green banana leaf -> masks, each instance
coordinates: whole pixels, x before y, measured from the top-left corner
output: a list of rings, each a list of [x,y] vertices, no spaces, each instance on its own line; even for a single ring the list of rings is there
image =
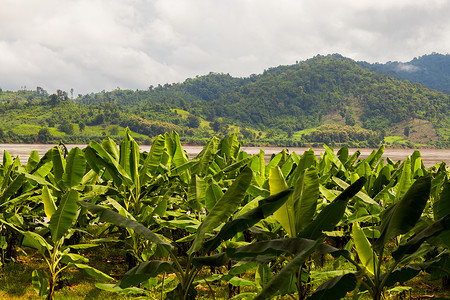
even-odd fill
[[[52,196],[47,186],[44,186],[42,189],[42,199],[44,206],[44,211],[48,219],[51,219],[52,215],[53,216],[57,209],[56,205]]]
[[[152,277],[156,277],[159,274],[170,271],[173,263],[168,261],[160,261],[152,260],[154,261],[149,261],[141,263],[135,267],[126,272],[121,280],[118,284],[120,288],[127,288],[131,286],[135,286],[147,280]]]
[[[55,213],[52,216],[50,220],[49,227],[51,234],[52,240],[54,243],[65,235],[72,224],[76,217],[77,207],[78,209],[77,203],[79,195],[77,191],[73,190],[69,190],[62,198]]]
[[[120,159],[120,154],[117,145],[115,141],[108,137],[104,139],[103,139],[101,143],[101,145],[106,152],[110,154],[110,155],[115,161],[119,161]]]
[[[401,234],[405,234],[414,227],[421,215],[429,196],[431,187],[431,176],[427,176],[418,178],[399,201],[384,211],[382,215],[380,229],[380,238],[377,239],[373,245],[376,251],[380,253],[387,241]]]
[[[221,199],[217,202],[213,208],[203,221],[199,227],[191,248],[186,252],[190,255],[199,250],[205,234],[212,231],[215,228],[227,220],[232,213],[235,212],[240,205],[245,195],[252,178],[252,172],[250,168],[245,168],[239,175],[233,183],[224,194]]]
[[[433,208],[434,215],[434,219],[437,220],[443,217],[448,214],[450,214],[450,181],[448,181],[443,184],[443,189],[435,201]],[[441,240],[449,247],[450,247],[450,231],[446,231],[440,235]],[[444,176],[445,177],[445,173],[442,173]]]
[[[220,200],[223,195],[222,189],[219,185],[215,183],[211,183],[207,188],[206,190],[205,201],[205,206],[207,211],[210,212],[218,201]]]
[[[300,237],[315,240],[321,236],[323,231],[329,231],[333,230],[336,225],[341,219],[345,211],[348,201],[359,192],[364,185],[366,181],[365,177],[361,177],[361,178],[351,185],[335,198],[332,203],[326,206],[316,217],[305,229],[297,235]]]
[[[21,188],[25,181],[25,174],[23,173],[17,176],[2,192],[0,196],[0,204],[7,200],[12,196],[17,193],[20,188]]]
[[[26,246],[29,247],[36,249],[44,256],[47,249],[50,252],[53,248],[53,246],[48,243],[42,236],[34,232],[27,231],[25,232],[18,230],[20,232],[24,235],[24,238],[22,242],[22,246]]]
[[[68,155],[67,160],[65,171],[62,177],[62,182],[66,188],[71,188],[79,184],[85,174],[85,166],[86,164],[83,153],[78,147],[71,149]]]
[[[353,273],[349,273],[344,275],[338,276],[326,281],[317,288],[314,293],[306,298],[308,300],[338,300],[344,298],[347,292],[353,291],[356,287],[357,281],[357,275]]]
[[[339,159],[334,152],[334,150],[326,145],[323,145],[323,146],[328,157],[338,170],[345,172],[346,170],[345,166],[344,165]]]
[[[361,262],[366,269],[373,275],[375,274],[375,271],[378,265],[378,259],[375,252],[374,252],[372,247],[364,233],[357,222],[353,223],[351,235],[356,248],[356,252],[357,252]]]
[[[195,211],[199,211],[205,206],[206,190],[207,186],[205,180],[204,182],[204,177],[201,177],[195,174],[192,174],[192,177],[189,184],[188,189],[187,199],[189,206],[190,207]]]
[[[273,296],[288,283],[292,275],[296,273],[298,270],[309,257],[318,245],[322,242],[321,239],[318,239],[311,244],[305,245],[305,248],[299,250],[298,252],[299,254],[295,257],[275,276],[267,283],[263,289],[254,299],[257,300],[265,299],[269,299]]]
[[[63,156],[62,153],[61,149],[56,146],[51,149],[52,153],[51,156],[53,164],[53,174],[58,185],[59,187],[66,167],[66,161]]]
[[[363,202],[367,204],[373,205],[380,210],[381,208],[381,206],[369,196],[363,192],[361,191],[360,191],[354,196]],[[349,187],[350,185],[341,179],[340,179],[336,177],[332,177],[332,180],[342,188],[345,189]]]
[[[163,135],[159,135],[152,141],[152,145],[149,153],[146,158],[145,162],[139,172],[141,186],[148,180],[148,176],[155,176],[158,169],[162,161],[162,158],[165,151],[165,139]]]
[[[290,201],[290,197],[274,214],[275,219],[279,222],[286,231],[290,237],[295,237],[295,217],[293,209],[293,201]],[[269,180],[270,193],[271,195],[276,194],[288,188],[285,180],[280,168],[277,166],[269,170]]]
[[[85,275],[99,281],[109,281],[113,280],[113,278],[106,274],[90,266],[85,264],[75,263],[74,265]]]
[[[433,223],[421,231],[405,243],[401,245],[392,253],[392,257],[396,260],[400,259],[406,255],[411,254],[418,250],[421,244],[428,239],[450,229],[450,214],[446,215],[437,221]]]
[[[263,219],[274,213],[287,199],[294,189],[288,189],[276,194],[268,197],[259,201],[258,206],[241,215],[240,215],[233,220],[225,224],[217,235],[213,238],[204,242],[203,247],[207,253],[208,252],[218,247],[222,241],[230,239],[237,233],[248,229]]]
[[[104,222],[108,222],[118,226],[134,230],[138,234],[152,242],[162,245],[169,248],[173,248],[170,244],[166,242],[142,224],[130,219],[115,212],[110,209],[90,203],[83,201],[76,202],[81,206],[86,208],[93,213],[98,215],[100,217],[100,221]]]
[[[294,211],[295,221],[295,232],[298,233],[303,231],[313,220],[316,210],[317,199],[319,198],[319,180],[317,170],[314,168],[309,168],[304,170],[296,182],[293,193],[288,201],[292,198]]]
[[[218,267],[226,265],[230,260],[230,259],[225,252],[207,256],[196,257],[192,259],[192,261],[195,266],[199,268],[203,266],[216,267]]]
[[[229,164],[233,161],[237,159],[239,151],[241,145],[235,133],[232,133],[227,139],[226,137],[220,140],[218,150],[218,155],[225,158],[226,159],[226,163]]]
[[[194,158],[199,160],[196,165],[195,164],[192,168],[192,173],[199,174],[197,175],[205,176],[209,170],[209,166],[214,160],[215,155],[217,151],[217,147],[220,140],[216,137],[212,137],[207,144],[203,149],[203,150]]]
[[[372,169],[375,168],[375,167],[379,161],[381,159],[385,149],[385,145],[381,145],[379,149],[376,151],[374,151],[364,160],[367,161]]]
[[[27,172],[30,173],[37,167],[40,161],[40,157],[38,151],[34,150],[33,149],[30,153],[30,155],[27,162],[26,169]]]
[[[298,238],[286,238],[284,239],[276,239],[254,243],[236,248],[227,248],[226,252],[228,257],[234,260],[242,261],[255,262],[261,264],[265,264],[277,257],[283,254],[298,255],[301,250],[314,245],[316,241]]]
[[[397,185],[395,186],[396,190],[396,200],[401,199],[405,194],[411,186],[412,182],[411,164],[411,160],[408,156],[403,163],[402,171],[399,178]]]
[[[123,182],[128,186],[132,186],[133,184],[132,180],[128,174],[124,169],[119,163],[119,162],[112,157],[100,144],[92,140],[89,145],[85,150],[85,156],[90,166],[99,174],[100,169],[104,167],[106,168],[109,174],[113,179],[116,186],[121,186]]]

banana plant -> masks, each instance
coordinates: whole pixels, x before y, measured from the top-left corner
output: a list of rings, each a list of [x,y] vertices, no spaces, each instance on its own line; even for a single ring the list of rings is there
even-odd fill
[[[309,289],[308,285],[309,277],[309,272],[306,263],[311,253],[323,242],[323,231],[332,231],[341,219],[344,214],[348,201],[362,188],[365,182],[365,178],[361,178],[338,195],[331,203],[326,206],[316,215],[314,209],[316,206],[319,190],[317,172],[313,167],[300,171],[294,191],[285,203],[286,208],[282,208],[273,215],[278,214],[278,219],[282,220],[282,224],[291,238],[295,238],[306,239],[310,241],[307,247],[299,253],[276,275],[267,284],[261,292],[255,299],[264,299],[272,297],[278,292],[287,293],[291,293],[296,290],[298,299],[305,299]],[[272,182],[284,185],[282,178],[276,170],[272,168]],[[348,290],[343,290],[344,295]],[[294,288],[289,288],[293,284]]]
[[[129,130],[127,129],[118,149],[114,141],[108,138],[99,143],[92,141],[85,150],[85,156],[89,166],[101,179],[106,190],[105,194],[92,201],[101,201],[105,199],[111,203],[118,212],[148,226],[153,220],[152,216],[160,210],[153,208],[159,205],[164,197],[157,196],[166,193],[172,183],[167,182],[167,170],[164,166],[168,163],[170,157],[166,150],[166,140],[164,136],[158,136],[153,142],[150,152],[145,156],[140,153],[138,145],[132,137]],[[130,266],[134,266],[139,261],[143,261],[143,255],[146,245],[134,231],[128,229],[126,241],[129,251],[127,256]],[[177,163],[177,156],[171,159]]]
[[[55,291],[62,272],[68,268],[75,267],[87,275],[99,280],[111,280],[112,278],[98,270],[87,265],[88,260],[79,254],[71,253],[71,249],[82,249],[97,246],[94,244],[84,244],[66,245],[65,241],[73,235],[75,231],[74,226],[80,213],[77,203],[81,194],[76,189],[82,189],[78,186],[82,181],[85,174],[85,162],[83,154],[79,148],[75,148],[70,151],[68,155],[67,160],[62,157],[59,148],[53,148],[53,173],[51,173],[51,180],[56,184],[51,187],[46,185],[42,187],[41,193],[41,197],[47,222],[39,223],[41,229],[34,231],[28,231],[22,230],[11,224],[9,224],[24,236],[21,246],[34,248],[40,253],[48,268],[45,274],[38,270],[34,270],[32,274],[33,286],[40,296],[49,299],[54,299]]]
[[[347,278],[352,277],[357,279],[357,289],[359,293],[366,292],[375,300],[382,299],[387,288],[398,282],[404,282],[416,276],[421,270],[426,268],[428,264],[414,264],[413,260],[425,254],[419,249],[425,241],[442,233],[450,228],[450,212],[443,216],[422,230],[413,235],[415,227],[429,198],[431,186],[431,176],[425,176],[417,179],[397,202],[382,213],[378,236],[366,236],[359,223],[353,224],[352,233],[352,239],[355,246],[355,250],[360,262],[359,264],[350,256],[344,257],[357,268],[357,272],[347,274]],[[332,284],[341,281],[344,277],[336,277],[324,283],[319,289],[323,293],[330,293]],[[392,243],[393,240],[398,239],[401,235],[412,236],[409,240],[395,248],[396,243]],[[320,299],[321,294],[313,294],[307,299]]]
[[[190,247],[186,254],[181,257],[177,255],[174,248],[180,243],[168,242],[161,238],[145,226],[133,220],[120,215],[106,207],[80,201],[79,204],[86,208],[90,211],[99,215],[100,220],[132,229],[138,234],[163,248],[168,253],[170,260],[166,261],[151,260],[142,263],[128,271],[119,283],[120,288],[127,288],[133,285],[137,285],[159,274],[166,272],[172,272],[176,274],[178,285],[174,290],[166,294],[166,299],[195,299],[194,283],[203,265],[211,265],[220,266],[228,263],[228,258],[217,258],[211,257],[215,262],[206,262],[198,258],[216,251],[223,242],[232,238],[238,233],[248,229],[259,221],[269,216],[285,202],[292,190],[288,189],[265,199],[260,200],[258,206],[228,222],[228,218],[240,207],[252,178],[252,172],[248,167],[241,171],[236,179],[216,203],[199,225],[195,233]],[[220,230],[213,238],[207,239],[207,237],[213,235],[215,228],[222,226]]]
[[[14,229],[6,224],[12,224],[17,227],[23,229],[27,227],[32,219],[38,216],[31,211],[36,205],[31,199],[37,195],[36,189],[31,188],[18,157],[12,159],[6,150],[3,157],[3,164],[0,165],[0,220],[5,221],[0,226],[0,247],[1,251],[0,262],[0,266],[7,261],[14,260],[15,256],[14,248],[19,245],[19,237]],[[33,150],[28,161],[27,168],[30,168],[31,162],[36,158],[37,152]]]

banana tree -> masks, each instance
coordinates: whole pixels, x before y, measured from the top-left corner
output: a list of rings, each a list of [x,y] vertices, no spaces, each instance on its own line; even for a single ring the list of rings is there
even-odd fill
[[[215,204],[211,210],[201,222],[192,238],[192,242],[188,252],[180,256],[176,254],[175,249],[181,241],[169,243],[138,222],[120,215],[106,207],[84,202],[79,202],[82,206],[99,215],[100,220],[131,229],[149,241],[160,246],[168,253],[170,261],[154,260],[144,262],[128,271],[119,283],[120,288],[127,288],[133,285],[137,285],[164,272],[172,272],[176,274],[178,285],[174,290],[166,294],[166,299],[194,299],[195,295],[194,283],[203,265],[211,265],[211,263],[204,263],[197,257],[216,251],[223,242],[232,238],[238,233],[248,229],[262,219],[270,215],[284,203],[292,190],[288,189],[265,199],[260,200],[258,206],[228,222],[228,218],[240,207],[252,178],[252,171],[247,168],[240,172],[237,178]],[[218,259],[212,265],[219,266],[228,263],[228,259]],[[209,236],[213,234],[215,229],[221,226],[221,230],[212,238],[205,240]]]
[[[99,201],[106,200],[111,203],[116,210],[123,215],[133,218],[137,221],[143,223],[147,226],[153,222],[153,215],[157,214],[161,209],[155,209],[167,197],[159,197],[165,194],[170,188],[170,184],[167,180],[167,170],[164,166],[169,159],[166,149],[166,141],[164,136],[158,136],[153,142],[150,152],[145,155],[139,151],[139,146],[131,136],[129,130],[127,129],[118,149],[114,141],[108,138],[100,144],[93,140],[84,151],[86,159],[91,170],[101,178],[102,184],[106,190],[105,194],[91,201]],[[130,266],[134,266],[139,261],[143,261],[143,252],[147,245],[134,231],[128,229],[126,241],[129,251],[127,256]]]
[[[26,172],[21,165],[18,157],[12,159],[6,150],[3,157],[3,164],[0,165],[0,220],[5,221],[0,227],[0,250],[1,248],[0,266],[7,260],[14,260],[14,247],[19,244],[19,237],[14,229],[6,224],[12,224],[18,228],[25,229],[33,219],[39,216],[32,211],[37,204],[31,199],[35,198],[38,193],[37,189],[30,185],[26,177]],[[32,151],[26,167],[30,170],[33,160],[37,157],[39,159],[36,151]]]
[[[426,269],[430,264],[421,264],[413,263],[413,260],[423,255],[424,251],[418,251],[425,241],[442,233],[450,228],[450,214],[448,213],[411,237],[408,241],[396,247],[392,241],[402,235],[411,236],[429,198],[431,186],[431,176],[425,176],[417,179],[406,192],[401,199],[382,213],[378,236],[367,236],[358,223],[353,224],[352,233],[352,238],[360,263],[356,262],[350,255],[344,257],[357,268],[357,272],[347,274],[346,279],[351,278],[358,280],[357,289],[360,292],[367,292],[372,298],[377,300],[382,298],[387,288],[398,282],[404,282],[416,276],[422,269]],[[345,278],[337,277],[324,283],[319,289],[320,293],[311,295],[309,299],[322,299],[320,295],[331,293],[336,283]]]
[[[75,148],[70,151],[66,160],[61,155],[59,148],[53,148],[53,172],[48,174],[54,185],[43,185],[41,192],[41,197],[47,222],[38,223],[41,228],[34,231],[26,231],[9,224],[24,236],[22,246],[37,249],[44,260],[48,268],[45,274],[37,270],[32,273],[33,286],[40,296],[49,299],[53,299],[59,278],[65,269],[75,267],[87,275],[100,280],[111,280],[111,277],[87,265],[88,260],[82,256],[71,252],[71,249],[82,249],[97,246],[93,244],[84,244],[66,245],[65,241],[72,236],[75,230],[74,225],[80,213],[77,203],[81,194],[77,190],[84,190],[79,186],[85,176],[85,162],[83,154],[79,148]],[[34,179],[38,180],[36,175]]]

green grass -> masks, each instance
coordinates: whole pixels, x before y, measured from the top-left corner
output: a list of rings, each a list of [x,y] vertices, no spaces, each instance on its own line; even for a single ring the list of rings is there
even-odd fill
[[[384,138],[384,142],[387,144],[406,144],[407,140],[400,136],[387,136]]]
[[[301,139],[303,135],[307,135],[316,130],[317,130],[317,127],[313,128],[310,128],[294,132],[293,138],[295,139],[293,140],[299,140]]]

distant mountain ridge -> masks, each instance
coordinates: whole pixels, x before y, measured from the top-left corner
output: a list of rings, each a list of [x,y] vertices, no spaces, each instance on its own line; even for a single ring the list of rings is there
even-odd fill
[[[424,55],[407,62],[388,62],[384,64],[376,63],[372,64],[365,62],[358,62],[358,64],[373,71],[393,76],[402,80],[408,80],[412,82],[418,82],[429,88],[444,92],[445,93],[450,94],[450,54],[443,54],[433,53],[428,55]]]

